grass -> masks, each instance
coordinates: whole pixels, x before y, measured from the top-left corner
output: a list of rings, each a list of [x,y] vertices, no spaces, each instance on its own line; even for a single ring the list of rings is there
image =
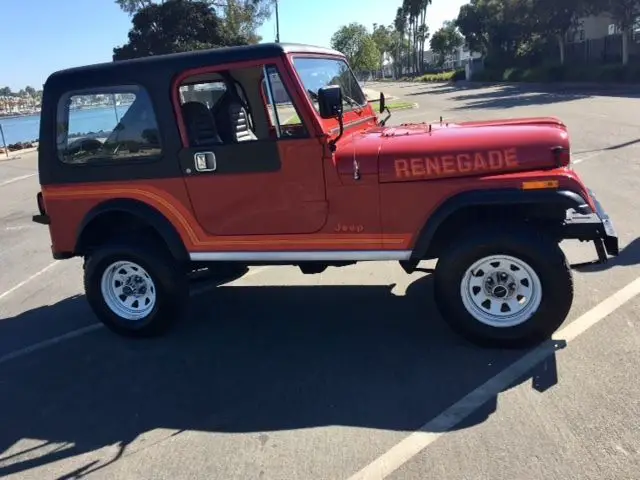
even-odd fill
[[[434,83],[449,82],[453,82],[465,79],[465,71],[461,69],[457,69],[459,70],[454,70],[437,73],[430,73],[426,74],[416,77],[401,77],[398,81],[406,81]]]
[[[302,122],[301,121],[298,115],[296,114],[291,117],[283,122],[283,125],[288,125],[299,124]]]
[[[414,104],[410,102],[402,101],[391,101],[386,104],[390,111],[414,108]]]

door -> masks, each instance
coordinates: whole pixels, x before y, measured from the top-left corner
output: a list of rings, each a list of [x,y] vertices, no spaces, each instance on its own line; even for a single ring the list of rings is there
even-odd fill
[[[205,231],[212,235],[268,235],[307,234],[319,231],[326,223],[328,212],[323,167],[323,145],[320,139],[312,136],[298,114],[299,110],[288,95],[288,89],[275,63],[255,64],[229,70],[212,69],[187,78],[180,86],[182,125],[187,134],[179,157],[195,216]]]

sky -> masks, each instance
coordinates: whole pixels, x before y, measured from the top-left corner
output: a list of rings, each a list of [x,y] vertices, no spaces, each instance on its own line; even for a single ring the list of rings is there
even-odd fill
[[[0,0],[0,16],[2,20],[0,31],[0,86],[8,86],[16,91],[29,85],[39,90],[49,74],[60,69],[112,60],[112,49],[126,42],[131,23],[130,17],[119,9],[114,0]],[[390,25],[402,0],[279,0],[280,41],[285,42],[303,43],[321,46],[329,46],[331,35],[341,26],[353,22],[361,23],[371,30],[374,23]],[[457,16],[459,9],[468,0],[434,0],[427,13],[429,30],[435,32],[444,21],[453,19]],[[257,31],[265,41],[275,41],[275,15]]]

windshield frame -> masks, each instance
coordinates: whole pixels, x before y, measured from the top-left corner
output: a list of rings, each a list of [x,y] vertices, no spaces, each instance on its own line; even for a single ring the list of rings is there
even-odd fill
[[[343,112],[345,115],[352,112],[361,114],[371,106],[360,84],[347,59],[343,56],[320,54],[294,53],[290,55],[290,63],[292,68],[300,83],[303,92],[316,114],[319,114],[319,108],[316,101],[313,100],[309,94],[300,70],[296,65],[296,61],[301,59],[306,60],[321,60],[338,62],[342,62],[356,86],[362,98],[363,104],[357,103],[357,99],[350,97],[357,104],[353,105],[343,98]],[[353,92],[345,92],[343,87],[343,96]]]

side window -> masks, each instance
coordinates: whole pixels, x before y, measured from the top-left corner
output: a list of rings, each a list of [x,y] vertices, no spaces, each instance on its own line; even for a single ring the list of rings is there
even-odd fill
[[[96,89],[89,91],[71,92],[62,97],[58,106],[57,133],[57,146],[59,159],[64,163],[82,165],[101,163],[116,163],[159,159],[162,153],[159,131],[155,114],[151,100],[148,94],[143,88],[135,86],[125,86]]]
[[[263,91],[263,97],[266,101],[266,107],[271,125],[276,128],[276,131],[279,137],[290,138],[304,138],[308,137],[308,132],[302,121],[298,111],[291,98],[275,66],[267,66],[265,69],[266,75],[262,78],[261,87]]]
[[[207,81],[209,82],[185,84],[179,87],[181,103],[183,106],[185,103],[196,102],[203,104],[207,109],[211,110],[215,108],[218,103],[223,97],[227,91],[227,87],[223,81]]]
[[[199,81],[188,81],[179,87],[181,113],[189,140],[190,146],[201,146],[221,144],[232,144],[241,142],[258,140],[251,108],[241,84],[233,75],[229,74],[224,76],[214,73]]]

